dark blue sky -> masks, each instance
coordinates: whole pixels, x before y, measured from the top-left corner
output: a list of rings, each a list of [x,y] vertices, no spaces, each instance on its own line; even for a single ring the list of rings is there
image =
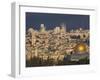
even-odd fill
[[[60,26],[61,23],[65,23],[68,30],[80,28],[80,27],[84,29],[89,29],[89,15],[82,15],[68,14],[58,14],[44,13],[35,13],[31,12],[33,13],[29,12],[26,12],[26,30],[31,27],[32,27],[37,30],[41,29],[40,28],[40,24],[45,24],[45,26],[47,30],[52,29],[57,26]]]

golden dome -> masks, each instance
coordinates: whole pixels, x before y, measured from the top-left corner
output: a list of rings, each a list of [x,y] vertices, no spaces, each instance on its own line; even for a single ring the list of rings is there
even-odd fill
[[[81,53],[85,53],[87,50],[87,45],[83,43],[80,43],[76,45],[74,49],[76,51],[74,52]]]

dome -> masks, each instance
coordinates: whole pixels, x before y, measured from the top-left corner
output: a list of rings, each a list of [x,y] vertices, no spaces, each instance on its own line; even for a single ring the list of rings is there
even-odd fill
[[[87,45],[83,43],[80,43],[76,45],[74,50],[76,51],[74,52],[81,53],[86,53],[87,51]]]
[[[33,28],[29,28],[28,31],[29,32],[31,33],[35,31],[34,30]]]

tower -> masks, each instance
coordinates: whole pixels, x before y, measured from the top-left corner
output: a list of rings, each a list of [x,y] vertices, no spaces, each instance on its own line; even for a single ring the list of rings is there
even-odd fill
[[[35,38],[36,33],[34,29],[33,28],[29,28],[28,31],[28,32],[30,35],[31,45],[34,45],[36,40],[36,36]]]
[[[66,25],[67,24],[63,23],[59,26],[61,26],[61,32],[64,32],[65,34],[66,30]]]
[[[55,33],[59,33],[60,31],[60,27],[56,27],[54,30]]]
[[[45,28],[44,24],[41,24],[40,27],[40,32],[45,32],[46,29]]]

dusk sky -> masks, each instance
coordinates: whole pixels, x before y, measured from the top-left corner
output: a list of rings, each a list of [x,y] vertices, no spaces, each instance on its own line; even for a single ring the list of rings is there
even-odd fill
[[[40,24],[44,24],[47,30],[52,29],[54,29],[54,27],[59,26],[61,26],[59,25],[63,23],[67,25],[66,26],[68,30],[80,28],[80,27],[84,29],[89,29],[89,15],[82,15],[68,14],[58,14],[44,13],[35,13],[31,12],[33,13],[29,12],[26,12],[26,29],[30,28],[31,27],[35,28],[33,29],[39,30],[40,28]]]

